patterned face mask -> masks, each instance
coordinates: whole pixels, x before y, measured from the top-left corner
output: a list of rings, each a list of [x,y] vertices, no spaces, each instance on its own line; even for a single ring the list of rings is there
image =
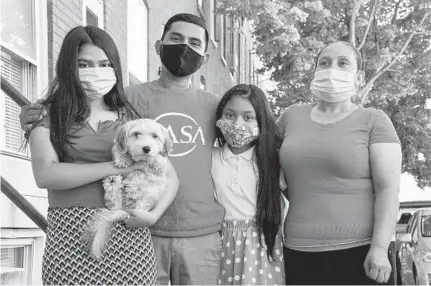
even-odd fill
[[[259,128],[252,128],[246,125],[237,125],[229,123],[221,119],[216,122],[216,126],[220,129],[226,141],[230,146],[235,148],[239,148],[243,147],[252,142],[258,138],[260,134],[259,132]]]

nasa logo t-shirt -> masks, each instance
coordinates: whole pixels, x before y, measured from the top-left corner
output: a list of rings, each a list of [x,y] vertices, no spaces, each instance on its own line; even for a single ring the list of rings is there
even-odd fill
[[[219,100],[219,96],[197,89],[168,89],[158,86],[156,82],[150,82],[126,88],[126,94],[131,104],[142,117],[153,119],[167,128],[169,134],[173,142],[173,148],[169,155],[171,161],[179,177],[180,185],[176,198],[172,204],[161,218],[151,230],[153,235],[169,236],[174,237],[203,235],[220,230],[225,210],[215,201],[213,185],[210,172],[211,166],[211,154],[215,139],[215,115]]]

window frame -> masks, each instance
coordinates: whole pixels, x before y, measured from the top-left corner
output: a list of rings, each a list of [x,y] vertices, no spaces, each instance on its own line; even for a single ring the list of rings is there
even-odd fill
[[[23,256],[23,268],[26,273],[25,282],[29,285],[31,285],[33,281],[33,263],[35,255],[35,248],[34,239],[30,238],[23,238],[7,239],[1,238],[1,249],[8,248],[19,248],[24,247]]]
[[[147,50],[145,55],[146,57],[146,77],[144,82],[146,82],[150,80],[150,60],[149,62],[150,48],[149,37],[150,33],[149,26],[150,12],[150,8],[148,4],[147,0],[140,0],[138,1],[142,1],[145,6],[147,14],[146,23],[146,48]],[[131,57],[129,51],[129,39],[130,41],[129,37],[127,40],[127,76],[126,81],[127,85],[130,85],[130,75],[131,75],[139,81],[141,81],[130,71],[130,67]],[[127,22],[127,31],[129,31],[129,22]],[[162,30],[163,32],[164,25],[162,25]],[[128,10],[129,8],[129,4],[127,8]],[[129,14],[128,17],[129,19]]]
[[[29,94],[29,87],[27,83],[20,87],[20,90],[25,97],[32,101],[38,98],[41,94],[47,90],[49,82],[48,75],[48,23],[47,0],[33,0],[34,31],[33,35],[33,39],[36,51],[36,57],[32,58],[18,51],[7,43],[1,41],[1,48],[7,50],[15,56],[30,64],[31,66],[25,68],[24,72],[32,76],[34,81],[31,89],[30,89],[33,94]],[[3,140],[0,146],[0,154],[30,160],[30,156],[29,147],[26,148],[25,152],[20,152],[16,150],[7,149],[4,140]],[[2,95],[0,101],[0,106],[5,107],[5,101]],[[3,108],[3,114],[0,118],[5,119],[5,108]],[[25,80],[28,80],[27,76]]]
[[[82,11],[83,19],[83,26],[87,26],[87,20],[86,16],[87,10],[88,9],[98,17],[98,27],[102,29],[104,29],[105,14],[104,11],[104,2],[101,0],[83,0],[83,7]]]

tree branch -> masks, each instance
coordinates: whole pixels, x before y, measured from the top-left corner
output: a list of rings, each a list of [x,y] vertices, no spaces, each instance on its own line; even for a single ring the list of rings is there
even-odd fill
[[[398,61],[398,60],[404,52],[412,39],[416,34],[419,29],[423,24],[427,17],[431,14],[431,9],[424,14],[424,15],[419,24],[415,29],[409,36],[401,49],[391,62],[386,65],[381,67],[371,79],[366,84],[361,90],[359,93],[360,94],[361,102],[363,105],[365,103],[368,97],[369,92],[371,89],[376,79],[379,77],[391,67],[394,63]]]
[[[364,45],[368,34],[374,18],[376,13],[377,7],[379,4],[379,0],[375,0],[371,9],[370,15],[367,27],[364,34],[361,42],[358,48],[358,50],[361,50],[363,46]],[[398,1],[401,2],[401,1],[402,0]]]
[[[375,17],[375,14],[374,16],[373,22],[374,30],[373,28],[374,32],[374,38],[376,45],[376,49],[377,55],[381,56],[380,55],[380,48],[377,35],[377,21]]]
[[[357,8],[353,8],[349,23],[349,42],[355,47],[356,47],[355,32],[355,26],[356,14],[357,14],[355,10]]]

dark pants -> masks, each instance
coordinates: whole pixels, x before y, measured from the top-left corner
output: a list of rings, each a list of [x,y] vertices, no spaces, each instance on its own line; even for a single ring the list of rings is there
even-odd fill
[[[318,252],[312,252],[296,251],[288,248],[284,248],[286,283],[288,285],[376,285],[379,283],[367,277],[363,266],[366,256],[371,246],[367,245],[349,249],[332,251]]]

